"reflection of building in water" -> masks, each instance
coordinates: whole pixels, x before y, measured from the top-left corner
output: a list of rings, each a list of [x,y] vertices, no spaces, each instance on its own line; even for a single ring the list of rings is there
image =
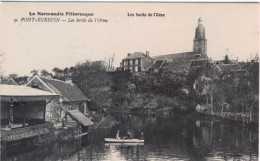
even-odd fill
[[[257,133],[253,133],[246,127],[234,126],[226,124],[221,122],[213,121],[201,121],[201,125],[200,128],[194,126],[193,133],[194,138],[193,141],[193,146],[200,151],[203,156],[203,158],[212,158],[216,157],[215,154],[219,154],[218,155],[223,157],[225,155],[230,152],[230,148],[235,153],[240,155],[246,158],[251,157],[250,152],[254,151],[254,149],[252,145],[253,142],[257,140]],[[228,160],[234,160],[234,156],[229,156],[227,155]],[[250,149],[246,150],[244,150],[248,148]]]
[[[16,146],[13,146],[8,148],[6,154],[5,152],[5,156],[1,156],[1,159],[3,159],[6,161],[10,161],[19,160],[24,161],[37,160],[41,161],[45,160],[48,161],[52,161],[65,160],[63,159],[70,160],[77,160],[78,156],[76,155],[78,151],[80,151],[81,146],[82,142],[81,139],[77,139],[79,140],[75,140],[66,142],[58,142],[50,144],[37,146],[33,146],[29,143],[25,144],[20,144]],[[22,153],[18,156],[17,153]]]
[[[75,126],[79,123],[81,125],[83,129],[93,124],[93,123],[88,115],[88,103],[90,100],[76,85],[71,82],[71,80],[63,81],[35,75],[26,85],[26,86],[36,88],[45,91],[51,92],[56,94],[60,96],[59,97],[58,99],[51,100],[47,106],[46,107],[46,114],[45,118],[47,121],[51,121],[57,123],[55,124],[59,124],[61,120],[66,120],[67,126]]]

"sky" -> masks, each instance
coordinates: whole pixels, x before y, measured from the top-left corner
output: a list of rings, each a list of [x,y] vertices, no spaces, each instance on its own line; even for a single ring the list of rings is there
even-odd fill
[[[202,18],[202,23],[206,30],[207,46],[207,50],[208,56],[215,60],[224,59],[225,54],[228,53],[229,57],[240,61],[249,59],[259,52],[259,3],[139,3],[133,3],[69,2],[1,2],[1,26],[0,30],[1,48],[1,60],[3,58],[2,69],[6,75],[13,73],[20,75],[31,75],[30,71],[46,69],[51,72],[54,67],[63,69],[88,60],[94,61],[99,60],[107,60],[115,53],[114,66],[118,67],[122,59],[126,57],[127,53],[142,52],[149,51],[151,56],[170,54],[192,51],[195,32],[198,22],[198,17]],[[94,16],[87,17],[81,16],[30,16],[29,12],[33,13],[42,12],[46,13],[53,12],[57,12],[94,13]],[[66,20],[61,22],[21,22],[21,18],[40,18],[57,17]],[[97,18],[106,19],[108,22],[68,22],[68,18]],[[164,17],[135,17],[128,16],[128,13],[157,13],[164,14]],[[14,23],[14,19],[19,20]]]

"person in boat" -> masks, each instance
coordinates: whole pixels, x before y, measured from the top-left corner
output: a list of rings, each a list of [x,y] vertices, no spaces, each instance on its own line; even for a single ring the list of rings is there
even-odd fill
[[[123,137],[123,139],[132,139],[133,137],[132,133],[128,131],[126,136]]]
[[[143,140],[144,140],[144,136],[143,132],[141,132],[140,139]]]
[[[120,139],[119,135],[120,131],[118,130],[117,129],[116,138],[118,141]]]
[[[133,139],[133,134],[132,133],[128,131],[127,134],[128,139]]]

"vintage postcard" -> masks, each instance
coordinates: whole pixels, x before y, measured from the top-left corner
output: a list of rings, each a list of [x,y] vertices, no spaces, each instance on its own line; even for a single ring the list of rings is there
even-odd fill
[[[0,59],[1,140],[1,161],[54,161],[67,160],[72,161],[101,160],[192,160],[196,161],[211,160],[258,160],[259,156],[259,33],[259,3],[187,3],[165,2],[0,2],[0,31]]]

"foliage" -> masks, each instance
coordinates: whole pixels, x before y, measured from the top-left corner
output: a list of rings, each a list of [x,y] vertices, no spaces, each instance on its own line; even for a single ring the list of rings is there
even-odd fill
[[[28,76],[19,76],[16,74],[10,74],[9,77],[13,79],[18,85],[26,84],[28,79]]]
[[[44,70],[41,70],[40,74],[41,72],[41,76],[52,76],[52,73],[50,73],[46,70],[42,69]]]
[[[154,108],[169,106],[176,107],[177,103],[183,104],[183,101],[187,99],[189,91],[191,91],[187,81],[187,74],[183,73],[135,73],[131,74],[130,72],[126,71],[118,71],[113,73],[112,99],[115,106],[121,106],[126,106],[125,105],[133,107]],[[183,100],[178,102],[177,100]]]
[[[212,114],[217,111],[221,111],[223,117],[223,110],[227,110],[234,113],[236,116],[239,112],[246,113],[250,113],[250,118],[254,110],[253,107],[258,103],[258,99],[256,99],[259,95],[259,66],[258,55],[254,59],[249,62],[239,64],[241,68],[247,72],[233,72],[219,73],[215,72],[215,68],[213,67],[208,68],[200,69],[200,71],[193,71],[196,73],[200,73],[195,81],[195,94],[200,98],[198,104],[209,104],[210,102],[212,108],[211,111]],[[197,75],[191,72],[190,76]],[[229,109],[224,109],[224,105],[226,108],[228,104]]]
[[[112,84],[112,78],[110,74],[106,71],[106,67],[103,61],[99,61],[93,62],[87,61],[82,63],[78,63],[74,68],[69,68],[72,70],[71,75],[72,81],[76,86],[82,90],[82,92],[89,96],[92,101],[96,102],[99,106],[103,106],[111,99],[110,97],[111,93],[109,91]]]
[[[33,77],[34,76],[38,74],[38,70],[35,70],[35,69],[31,71]]]
[[[224,64],[229,64],[230,62],[228,55],[226,55],[224,60]]]

